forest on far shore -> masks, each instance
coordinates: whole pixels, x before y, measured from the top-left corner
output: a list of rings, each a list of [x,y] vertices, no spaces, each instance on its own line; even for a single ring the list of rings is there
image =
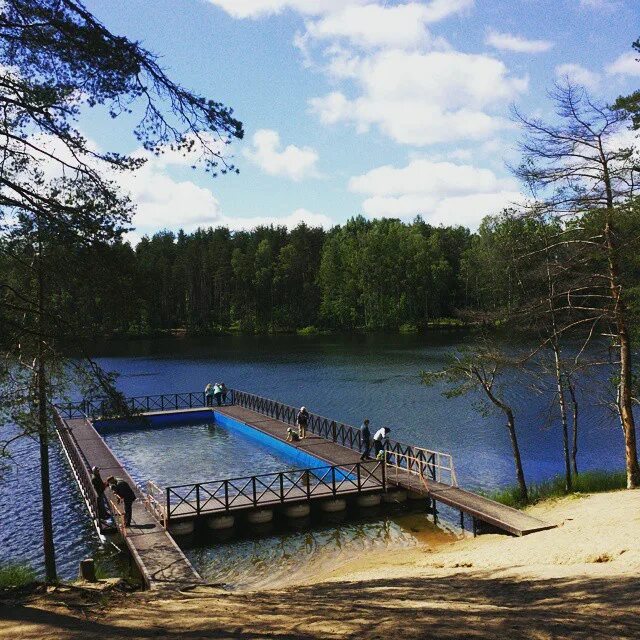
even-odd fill
[[[85,332],[95,336],[145,337],[173,330],[185,330],[191,334],[211,334],[233,330],[249,333],[327,330],[348,331],[362,330],[415,331],[449,318],[468,323],[501,324],[534,293],[531,260],[525,257],[537,248],[543,235],[554,233],[550,222],[519,217],[515,212],[507,211],[484,220],[475,234],[460,226],[430,226],[419,217],[409,224],[396,219],[368,220],[360,216],[328,231],[301,224],[290,231],[280,225],[233,232],[224,227],[200,229],[192,233],[163,231],[141,239],[135,247],[123,241],[77,247],[73,252],[60,248],[50,255],[52,304]],[[624,275],[629,305],[635,306],[635,292],[640,290],[640,261],[630,245]],[[640,228],[637,211],[625,223],[636,229]],[[10,280],[10,263],[0,261],[0,268]]]

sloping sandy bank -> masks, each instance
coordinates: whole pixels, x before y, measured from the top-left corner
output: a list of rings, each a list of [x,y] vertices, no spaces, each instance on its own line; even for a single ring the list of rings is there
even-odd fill
[[[640,491],[624,491],[562,500],[533,507],[532,513],[560,526],[522,539],[491,535],[457,541],[430,555],[411,550],[394,553],[372,553],[323,574],[318,572],[305,584],[252,592],[231,594],[204,588],[199,593],[167,595],[143,593],[80,598],[77,591],[66,597],[62,592],[0,607],[0,638],[60,639],[207,638],[565,638],[640,638]]]

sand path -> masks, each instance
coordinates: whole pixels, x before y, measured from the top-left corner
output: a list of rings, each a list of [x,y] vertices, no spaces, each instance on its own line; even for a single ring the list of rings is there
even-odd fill
[[[82,589],[62,589],[48,595],[0,605],[0,638],[35,640],[173,638],[382,638],[386,639],[463,638],[585,638],[640,638],[640,491],[624,491],[549,502],[531,509],[532,513],[559,525],[556,529],[521,538],[490,535],[456,541],[429,555],[412,550],[395,553],[372,553],[299,584],[274,589],[231,594],[210,588],[188,594],[119,593],[99,594]]]

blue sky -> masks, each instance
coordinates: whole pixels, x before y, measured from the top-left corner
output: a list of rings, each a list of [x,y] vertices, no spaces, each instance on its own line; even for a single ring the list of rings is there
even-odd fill
[[[240,175],[212,179],[203,172],[190,170],[179,158],[150,161],[138,175],[122,181],[138,203],[137,236],[163,228],[178,229],[223,224],[240,229],[263,223],[294,224],[301,220],[328,227],[361,213],[369,217],[394,216],[410,221],[419,212],[430,223],[477,225],[482,217],[518,200],[520,188],[504,165],[517,158],[513,147],[519,133],[508,118],[512,103],[528,113],[551,114],[546,92],[555,80],[568,75],[605,100],[640,87],[640,65],[634,59],[630,43],[640,35],[640,1],[632,0],[198,0],[86,0],[87,7],[113,31],[135,39],[160,56],[162,65],[183,85],[232,107],[245,126],[245,140],[231,147]],[[81,129],[100,146],[128,151],[137,149],[126,122],[115,124],[92,112],[81,120]]]

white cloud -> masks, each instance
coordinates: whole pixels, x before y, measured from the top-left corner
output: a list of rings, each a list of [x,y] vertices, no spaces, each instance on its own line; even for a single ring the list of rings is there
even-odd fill
[[[615,61],[606,67],[606,71],[610,74],[615,75],[623,75],[640,77],[640,68],[639,53],[629,52],[619,56]]]
[[[438,21],[473,6],[474,0],[435,0],[427,4],[415,2],[395,5],[367,4],[346,4],[339,10],[330,12],[316,20],[307,21],[305,39],[330,40],[344,39],[353,45],[368,49],[380,47],[407,49],[429,46],[446,46],[446,42],[440,38],[433,38],[428,28],[428,24]]]
[[[391,166],[383,166],[351,179],[349,185],[351,191],[368,195],[363,204],[363,211],[368,215],[374,217],[388,216],[404,218],[411,218],[420,213],[431,223],[462,224],[475,228],[486,214],[494,214],[507,207],[524,199],[513,180],[500,178],[488,169],[448,162],[434,162],[420,158],[399,169]]]
[[[309,147],[298,147],[294,145],[289,145],[282,150],[279,133],[273,130],[263,129],[257,131],[252,138],[252,148],[244,150],[244,155],[253,163],[258,166],[267,174],[287,177],[295,181],[299,181],[306,177],[318,175],[316,165],[318,158],[317,152]]]
[[[219,225],[222,212],[220,203],[211,191],[188,180],[176,180],[164,171],[164,167],[149,160],[141,169],[135,172],[128,172],[115,176],[119,185],[130,194],[137,210],[133,222],[139,234],[152,233],[163,228],[192,230],[200,226]]]
[[[385,47],[412,48],[428,44],[431,38],[425,19],[426,6],[415,3],[403,4],[405,5],[387,6],[375,5],[351,6],[347,5],[339,11],[328,14],[316,21],[308,21],[306,25],[308,37],[317,40],[344,38],[352,44],[366,48]]]
[[[572,82],[583,86],[589,89],[595,90],[599,87],[601,80],[600,74],[593,72],[578,64],[568,63],[559,65],[555,69],[555,74],[558,79],[568,79]]]
[[[286,10],[293,10],[304,15],[317,16],[340,11],[347,7],[368,5],[380,6],[380,3],[373,0],[207,0],[212,4],[221,8],[234,18],[256,18],[278,14]],[[460,12],[473,6],[476,0],[432,0],[426,4],[414,2],[406,3],[422,7],[423,20],[427,22],[434,22],[442,20],[452,14]],[[389,4],[385,1],[383,7]]]
[[[517,35],[507,33],[503,33],[491,30],[488,33],[485,39],[485,44],[500,50],[504,50],[521,53],[540,53],[548,51],[555,45],[551,42],[546,40],[529,40]]]
[[[341,8],[345,5],[354,5],[365,4],[367,0],[207,0],[212,4],[221,8],[234,18],[256,18],[278,14],[288,9],[307,15],[320,15]]]
[[[257,226],[281,225],[291,229],[303,222],[310,226],[320,226],[327,229],[336,224],[328,216],[312,212],[304,208],[300,208],[287,215],[281,216],[262,216],[240,217],[224,217],[221,223],[233,230],[246,230],[254,228]]]
[[[455,140],[485,138],[510,125],[506,119],[487,112],[502,106],[527,89],[529,79],[511,76],[503,62],[489,56],[460,53],[453,51],[423,53],[389,50],[355,60],[352,66],[353,80],[360,93],[358,97],[349,100],[342,91],[335,91],[325,96],[311,99],[310,107],[324,123],[352,122],[362,133],[375,125],[397,142],[418,146]]]

